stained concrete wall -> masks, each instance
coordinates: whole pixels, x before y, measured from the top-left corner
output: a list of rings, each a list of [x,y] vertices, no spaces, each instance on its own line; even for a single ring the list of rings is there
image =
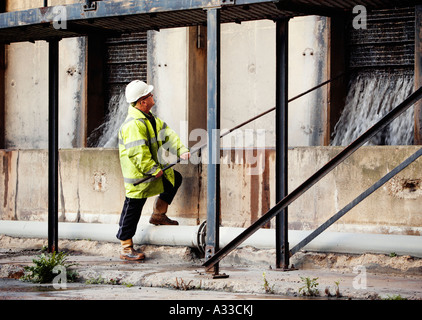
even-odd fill
[[[275,22],[267,20],[235,24],[223,24],[221,30],[221,127],[229,129],[275,106],[275,65],[276,61],[275,50]],[[319,84],[327,79],[328,45],[327,18],[314,16],[292,18],[289,22],[289,48],[288,55],[289,66],[288,70],[289,86],[288,98],[291,98]],[[326,87],[309,94],[289,104],[289,146],[308,146],[323,145],[324,124],[326,109]],[[254,130],[265,129],[265,147],[275,147],[275,113],[273,112],[245,126],[244,129],[250,129]],[[222,140],[225,147],[239,146],[264,146],[257,141],[253,143],[247,141],[242,145],[242,140],[245,136],[241,129]]]
[[[233,24],[222,24],[221,29],[221,103],[221,128],[230,128],[274,106],[275,100],[275,25],[273,21],[262,20]],[[194,129],[205,126],[206,111],[205,106],[206,94],[191,82],[205,82],[205,68],[198,65],[192,75],[192,43],[196,44],[198,38],[189,34],[190,28],[175,28],[159,31],[150,31],[148,39],[148,79],[155,87],[156,112],[179,134],[186,145],[191,145],[188,134]],[[42,40],[35,43],[15,43],[8,45],[6,50],[5,93],[5,148],[31,149],[47,147],[48,137],[47,127],[48,119],[48,44]],[[84,147],[86,135],[86,38],[74,38],[60,40],[59,95],[59,144],[61,148]],[[328,56],[326,18],[311,16],[293,18],[289,24],[289,96],[291,97],[312,87],[326,79]],[[294,102],[289,105],[289,145],[296,146],[322,145],[326,107],[326,89],[321,89]],[[275,144],[274,128],[275,122],[273,112],[235,132],[223,140],[222,144],[227,147],[243,147],[248,146],[271,147]],[[43,0],[7,1],[7,11],[24,10],[43,6]],[[79,0],[49,0],[48,5],[63,5],[85,1]],[[245,140],[245,129],[254,130],[256,134],[255,140]],[[203,65],[207,62],[201,57],[196,62]]]
[[[73,149],[60,151],[59,221],[114,223],[118,222],[124,198],[124,192],[117,150],[107,149]],[[415,151],[419,147],[387,147],[364,147],[351,156],[348,160],[326,176],[289,207],[289,228],[300,230],[314,229],[352,200]],[[418,160],[356,207],[329,229],[333,231],[422,235],[422,160]],[[247,227],[275,204],[275,175],[274,170],[275,150],[269,149],[256,151],[259,156],[257,164],[251,165],[251,161],[233,161],[236,156],[241,157],[240,153],[228,152],[221,158],[221,206],[223,226]],[[48,158],[46,150],[1,150],[0,170],[4,183],[0,184],[0,220],[46,220],[48,199],[47,177]],[[195,225],[206,220],[206,165],[180,164],[175,168],[185,177],[180,190],[169,210],[169,216],[177,218],[183,225]],[[301,147],[289,150],[289,191],[293,190],[340,151],[342,147]],[[147,220],[152,210],[153,199],[148,199],[141,219]],[[264,169],[261,175],[250,174],[257,166]],[[266,227],[274,227],[272,222]]]
[[[33,43],[20,43],[10,44],[6,51],[7,62],[5,76],[5,148],[46,148],[48,144],[48,43],[40,41]],[[85,139],[85,102],[85,38],[71,38],[61,40],[59,44],[60,57],[59,80],[59,147],[64,148],[79,147],[84,145]]]
[[[406,147],[402,146],[375,146],[373,147],[363,147],[325,177],[312,188],[306,192],[300,200],[291,205],[289,213],[290,224],[293,229],[314,229],[342,208],[412,154],[418,150],[419,146]],[[422,201],[422,173],[422,158],[412,164],[358,205],[331,227],[330,231],[365,232],[422,235],[422,213],[421,209]],[[341,151],[342,147],[317,147],[315,148],[301,148],[292,150],[289,154],[289,192]]]
[[[275,106],[275,22],[268,20],[245,22],[241,24],[230,23],[221,25],[221,129],[229,129]],[[188,122],[192,121],[187,114],[206,118],[206,110],[203,106],[189,105],[189,92],[190,81],[198,81],[189,74],[188,60],[191,41],[196,44],[197,39],[189,36],[189,28],[177,28],[150,32],[148,39],[148,81],[155,86],[156,112],[166,120],[174,130],[180,134],[185,144],[189,144],[189,133],[193,128],[187,132]],[[289,98],[293,97],[327,80],[328,64],[328,41],[327,18],[314,16],[292,18],[289,23]],[[303,146],[324,145],[324,129],[326,118],[327,86],[305,96],[289,104],[289,146]],[[222,140],[222,147],[275,147],[275,121],[273,112],[235,131]],[[245,130],[253,131],[255,135],[254,139],[245,139]],[[206,94],[199,92],[197,99],[206,101]],[[201,79],[206,82],[206,74]]]
[[[148,82],[154,85],[154,94],[155,106],[153,110],[160,117],[164,119],[169,126],[179,134],[184,144],[187,145],[187,131],[186,122],[187,118],[188,80],[187,74],[188,54],[187,50],[188,36],[188,28],[175,28],[154,32],[148,32]]]
[[[6,46],[5,93],[5,148],[25,148],[29,149],[38,148],[42,149],[48,147],[48,43],[44,41],[37,41],[33,43],[13,43]],[[86,119],[85,115],[86,95],[85,81],[86,65],[86,41],[84,37],[64,39],[59,42],[59,147],[64,148],[80,147],[85,146],[85,125]],[[42,0],[35,1],[22,0],[18,1],[7,1],[6,11],[25,10],[44,6]],[[80,2],[76,0],[49,0],[49,6],[56,5],[62,5]]]

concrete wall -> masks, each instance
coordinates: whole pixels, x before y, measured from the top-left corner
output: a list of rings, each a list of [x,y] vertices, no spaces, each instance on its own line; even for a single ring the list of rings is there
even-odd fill
[[[19,43],[11,44],[7,47],[6,54],[7,63],[5,75],[5,147],[10,148],[46,148],[48,144],[48,44],[38,40],[35,44],[29,43]],[[60,55],[59,78],[59,145],[63,148],[79,147],[84,145],[85,112],[84,93],[85,59],[85,38],[71,38],[61,40],[59,46]]]
[[[184,144],[187,145],[188,140],[186,123],[187,119],[188,79],[187,75],[188,53],[187,49],[188,39],[188,28],[175,28],[154,32],[148,32],[148,82],[154,85],[154,92],[155,106],[152,111],[165,120],[171,128],[179,134]]]
[[[274,106],[275,94],[275,24],[271,21],[262,20],[235,24],[223,24],[221,28],[221,127],[228,129]],[[192,145],[188,135],[194,128],[204,128],[206,124],[206,96],[205,49],[199,50],[194,49],[198,39],[192,28],[176,28],[149,32],[148,41],[148,81],[155,86],[156,112],[179,134],[186,145]],[[46,149],[48,140],[48,44],[42,40],[35,43],[13,43],[6,47],[5,94],[5,148]],[[59,95],[59,144],[61,148],[84,147],[87,127],[86,50],[87,46],[85,37],[60,40]],[[309,16],[293,18],[289,24],[289,97],[294,96],[326,80],[328,56],[326,18]],[[289,105],[289,145],[296,146],[322,145],[326,107],[325,87]],[[274,132],[274,114],[269,114],[225,138],[221,144],[226,147],[245,147],[250,146],[273,147],[275,143]],[[42,6],[44,1],[7,1],[7,11],[23,10]],[[50,0],[49,5],[63,5],[85,1],[77,0]],[[245,139],[245,130],[254,131],[256,140]],[[207,29],[201,28],[204,35]]]
[[[328,74],[329,64],[329,42],[328,18],[316,16],[309,16],[307,17],[300,17],[292,19],[289,25],[289,98],[296,96],[316,86],[330,78]],[[289,104],[289,145],[294,146],[319,146],[324,145],[324,141],[325,127],[327,119],[327,108],[328,92],[329,86],[325,86],[298,99]]]
[[[325,221],[372,185],[409,156],[418,150],[419,146],[406,147],[402,146],[374,146],[372,147],[363,147],[325,177],[303,195],[300,200],[292,204],[289,208],[289,221],[292,229],[313,229]],[[421,180],[422,158],[412,164],[358,205],[331,227],[330,231],[336,231],[422,235],[422,189]],[[339,147],[317,147],[315,148],[300,148],[292,150],[289,154],[289,192],[337,154],[343,148]]]
[[[229,129],[275,106],[275,23],[267,19],[239,24],[230,23],[221,25],[221,129]],[[192,122],[192,115],[206,117],[206,110],[203,105],[189,105],[189,89],[192,81],[196,81],[189,72],[188,56],[192,58],[190,42],[197,42],[196,38],[189,37],[189,27],[148,32],[148,73],[149,81],[155,86],[156,112],[170,123],[173,129],[181,135],[183,141],[188,144],[187,121]],[[289,23],[289,97],[295,96],[313,87],[327,79],[328,65],[328,42],[327,19],[322,17],[310,16],[293,18]],[[326,119],[326,87],[297,100],[289,105],[289,145],[296,146],[323,145],[324,128]],[[274,113],[270,113],[224,138],[221,145],[225,147],[248,147],[252,146],[267,147],[275,146],[274,130],[275,126]],[[255,136],[254,140],[246,139],[245,130],[253,131]],[[206,101],[206,94],[202,91],[198,91],[197,101],[201,99]],[[201,81],[207,81],[204,74]],[[189,125],[189,133],[194,128]],[[191,118],[187,117],[190,111]]]
[[[60,151],[60,182],[59,213],[60,221],[114,223],[118,222],[124,198],[124,192],[117,150],[107,149],[73,149]],[[419,147],[364,147],[319,182],[289,207],[289,228],[300,230],[314,229],[369,187]],[[331,231],[422,235],[422,161],[419,159],[351,211],[330,228]],[[275,178],[274,167],[275,153],[273,149],[261,150],[259,163],[251,166],[250,161],[235,161],[235,150],[222,156],[221,173],[221,186],[222,226],[247,227],[275,204]],[[4,183],[0,184],[0,220],[47,220],[47,166],[48,158],[46,150],[1,150],[0,170]],[[180,164],[175,168],[184,175],[184,182],[169,211],[169,216],[177,218],[183,225],[196,225],[206,219],[206,165]],[[295,188],[340,151],[342,147],[301,147],[289,150],[289,191]],[[152,209],[153,199],[148,199],[141,219],[148,221]],[[261,175],[249,174],[257,165],[264,169]],[[273,227],[273,220],[267,227]]]
[[[48,44],[44,41],[37,41],[33,43],[12,43],[6,47],[5,92],[5,148],[47,148],[48,142]],[[64,148],[81,147],[85,145],[85,108],[86,90],[85,86],[86,50],[86,38],[70,38],[61,40],[59,46],[59,147]],[[7,11],[24,10],[43,6],[43,1],[21,1],[7,1]],[[49,0],[49,5],[62,5],[80,2],[75,0]]]
[[[268,20],[247,22],[240,24],[224,24],[221,28],[222,37],[221,48],[221,118],[221,128],[230,128],[250,118],[275,106],[275,23]],[[292,18],[289,23],[289,99],[319,84],[327,79],[327,39],[326,18],[313,16]],[[289,104],[289,146],[302,146],[323,145],[323,130],[326,108],[326,87],[297,100]],[[243,129],[265,129],[265,146],[270,147],[275,146],[275,126],[274,113],[271,113],[247,125]],[[244,137],[244,133],[240,130],[223,139],[223,145],[227,147],[242,146],[241,141]],[[254,146],[249,142],[244,142],[245,147]]]

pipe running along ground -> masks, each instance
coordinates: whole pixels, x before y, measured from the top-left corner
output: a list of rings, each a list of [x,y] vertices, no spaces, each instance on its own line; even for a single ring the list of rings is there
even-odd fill
[[[407,255],[422,258],[422,236],[397,235],[358,233],[332,232],[324,232],[302,249],[307,251],[358,254],[366,253]],[[148,224],[140,224],[136,234],[133,239],[134,243],[140,245],[153,245],[182,246],[195,248],[203,253],[205,245],[205,222],[197,226],[155,226]],[[109,242],[119,242],[115,235],[118,229],[118,224],[82,223],[59,222],[59,239],[79,240],[84,239]],[[48,222],[0,220],[0,234],[13,237],[34,238],[47,238]],[[250,237],[239,247],[250,246],[260,249],[275,249],[275,229],[260,229]],[[244,228],[228,227],[220,227],[220,246],[223,247],[245,230]],[[292,247],[309,235],[312,231],[289,230],[289,243]]]

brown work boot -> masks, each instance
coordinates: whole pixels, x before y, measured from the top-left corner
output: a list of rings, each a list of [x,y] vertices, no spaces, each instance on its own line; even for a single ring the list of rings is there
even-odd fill
[[[120,259],[124,260],[133,261],[137,261],[145,259],[145,257],[144,253],[138,252],[133,248],[133,244],[132,239],[127,239],[129,240],[121,240],[121,248]]]
[[[180,224],[178,222],[167,217],[166,214],[159,214],[153,213],[150,218],[149,223],[156,225],[176,225]]]
[[[156,225],[176,225],[180,224],[177,221],[169,219],[166,215],[168,204],[164,201],[158,197],[155,201],[153,209],[153,213],[150,218],[149,223]]]

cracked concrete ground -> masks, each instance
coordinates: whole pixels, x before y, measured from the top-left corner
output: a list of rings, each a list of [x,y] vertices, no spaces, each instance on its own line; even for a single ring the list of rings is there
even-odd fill
[[[153,246],[140,246],[147,258],[142,262],[124,262],[118,258],[119,244],[85,240],[59,240],[60,249],[68,253],[68,262],[77,263],[72,269],[76,270],[78,277],[75,283],[66,283],[66,288],[55,289],[52,284],[34,284],[17,280],[23,273],[24,266],[33,265],[32,260],[40,254],[42,247],[46,245],[46,239],[29,239],[0,236],[0,299],[26,299],[91,300],[113,299],[203,300],[292,299],[303,299],[302,293],[305,286],[305,279],[316,279],[318,294],[312,299],[349,299],[356,300],[381,299],[397,297],[412,300],[422,300],[422,259],[406,256],[395,256],[368,254],[359,255],[301,252],[292,257],[291,261],[296,269],[288,271],[281,271],[274,268],[275,250],[260,250],[250,247],[237,249],[225,258],[220,265],[220,273],[224,273],[230,277],[221,279],[213,279],[212,275],[206,273],[202,266],[203,260],[197,256],[193,249],[185,247]],[[336,292],[341,296],[336,298]]]

